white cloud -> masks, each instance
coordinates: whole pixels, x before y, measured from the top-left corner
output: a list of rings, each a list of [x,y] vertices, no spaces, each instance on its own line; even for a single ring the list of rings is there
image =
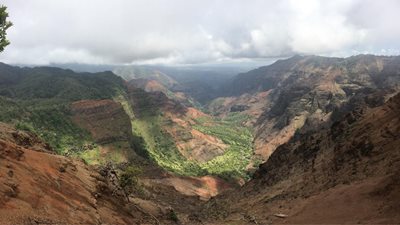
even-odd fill
[[[315,54],[327,53],[349,48],[362,42],[366,34],[365,29],[356,27],[351,24],[347,23],[347,19],[344,14],[347,9],[340,5],[340,7],[331,6],[330,8],[323,7],[319,2],[314,0],[315,1],[308,1],[314,4],[304,4],[309,7],[304,6],[298,7],[298,1],[293,5],[293,16],[289,23],[290,37],[291,41],[289,43],[293,51],[302,53]]]
[[[176,64],[214,62],[244,59],[279,57],[288,56],[296,53],[334,55],[348,55],[356,52],[383,53],[398,52],[400,33],[400,14],[400,0],[337,0],[333,1],[317,0],[284,0],[280,1],[264,0],[243,1],[239,0],[210,0],[196,1],[174,0],[87,0],[83,1],[75,0],[7,0],[3,3],[8,6],[14,26],[8,31],[11,44],[0,56],[0,60],[11,63],[43,64],[72,62],[89,63],[157,63]]]

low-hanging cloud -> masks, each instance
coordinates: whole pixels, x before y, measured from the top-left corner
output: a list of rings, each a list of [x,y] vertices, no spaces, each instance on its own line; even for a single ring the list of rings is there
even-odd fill
[[[295,54],[316,54],[340,56],[361,53],[390,54],[399,54],[400,38],[400,0],[337,0],[333,1],[317,0],[284,0],[280,1],[256,0],[249,1],[235,0],[204,0],[200,1],[174,0],[87,0],[83,1],[79,0],[7,0],[3,3],[9,8],[10,19],[14,24],[8,34],[11,44],[0,56],[0,60],[11,63],[39,64],[62,63],[126,64],[133,63],[191,64],[246,59],[286,57]]]

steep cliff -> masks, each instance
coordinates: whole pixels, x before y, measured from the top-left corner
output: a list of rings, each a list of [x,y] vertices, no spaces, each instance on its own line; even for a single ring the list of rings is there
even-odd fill
[[[400,164],[400,95],[395,95],[382,106],[371,108],[365,106],[356,109],[328,128],[323,129],[318,132],[295,139],[277,148],[266,163],[262,164],[251,181],[241,189],[221,196],[207,203],[211,210],[205,212],[221,218],[214,223],[231,222],[237,224],[247,224],[256,221],[260,223],[346,223],[398,223],[400,219],[398,212],[400,208],[399,202],[400,192],[399,168]]]

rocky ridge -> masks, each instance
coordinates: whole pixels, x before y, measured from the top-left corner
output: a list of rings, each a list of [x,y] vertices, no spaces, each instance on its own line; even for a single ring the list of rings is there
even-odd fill
[[[400,94],[389,99],[383,106],[371,108],[366,106],[355,109],[330,127],[314,133],[291,141],[277,148],[266,163],[262,164],[251,181],[239,190],[224,194],[209,202],[210,210],[205,213],[213,215],[216,221],[209,224],[221,224],[218,221],[231,222],[235,224],[268,223],[379,223],[391,224],[400,221],[398,213],[400,206],[397,200],[400,198],[399,168],[400,164],[400,117]],[[229,205],[233,201],[238,203],[234,205]]]

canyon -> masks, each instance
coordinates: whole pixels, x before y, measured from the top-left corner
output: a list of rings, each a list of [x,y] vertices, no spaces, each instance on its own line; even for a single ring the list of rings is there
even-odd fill
[[[399,223],[400,191],[399,181],[400,145],[400,56],[361,55],[344,58],[297,55],[238,75],[212,75],[197,85],[199,73],[192,72],[185,76],[171,69],[152,67],[119,67],[110,72],[88,73],[50,67],[17,67],[0,63],[0,180],[3,184],[0,188],[0,224],[78,224],[260,224],[283,223]]]

